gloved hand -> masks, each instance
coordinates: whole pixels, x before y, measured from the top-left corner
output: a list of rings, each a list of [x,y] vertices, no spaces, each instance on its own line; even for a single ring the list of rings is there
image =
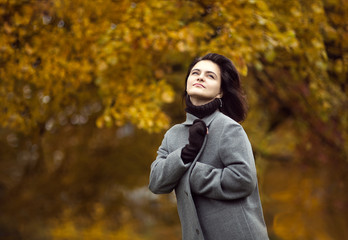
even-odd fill
[[[199,152],[203,144],[205,136],[207,133],[207,127],[205,123],[205,122],[200,119],[196,119],[193,123],[193,124],[189,129],[189,144],[185,145],[186,146],[182,149],[181,156],[185,164],[193,161]]]

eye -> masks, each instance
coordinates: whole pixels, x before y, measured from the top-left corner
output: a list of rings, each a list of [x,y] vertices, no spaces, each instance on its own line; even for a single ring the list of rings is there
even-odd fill
[[[200,74],[196,71],[195,71],[190,74],[192,75],[196,75]]]
[[[214,79],[215,79],[215,76],[211,74],[209,74],[208,77]]]

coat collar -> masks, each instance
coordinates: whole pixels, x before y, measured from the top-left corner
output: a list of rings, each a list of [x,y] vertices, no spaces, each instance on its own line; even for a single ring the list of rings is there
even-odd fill
[[[199,118],[189,113],[186,113],[186,121],[181,124],[188,126],[192,125],[194,120],[199,119]],[[219,114],[220,114],[220,111],[218,110],[216,111],[210,115],[203,118],[201,119],[207,124],[205,125],[209,126],[213,119]]]

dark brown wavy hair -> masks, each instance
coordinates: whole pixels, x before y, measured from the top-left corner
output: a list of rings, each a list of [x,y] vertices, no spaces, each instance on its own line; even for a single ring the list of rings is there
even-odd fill
[[[193,67],[200,61],[205,60],[209,60],[213,62],[219,66],[221,74],[221,87],[223,94],[222,99],[222,106],[220,109],[220,111],[234,120],[238,122],[242,122],[246,118],[247,112],[247,105],[246,98],[243,92],[240,81],[240,77],[234,65],[231,60],[224,56],[219,54],[213,53],[209,53],[203,57],[195,58],[190,65],[186,76],[184,97],[188,96],[187,95],[186,87],[187,85],[187,80]]]

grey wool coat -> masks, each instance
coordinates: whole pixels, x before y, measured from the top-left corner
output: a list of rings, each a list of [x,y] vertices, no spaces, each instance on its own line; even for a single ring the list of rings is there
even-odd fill
[[[208,133],[205,138],[202,148],[193,163],[184,164],[181,158],[181,150],[188,142],[188,129],[197,117],[188,113],[185,123],[175,125],[167,131],[157,153],[157,157],[151,166],[149,189],[156,194],[170,193],[175,190],[178,212],[181,223],[183,240],[264,240],[268,239],[267,229],[264,221],[261,203],[259,195],[256,171],[251,145],[246,134],[241,125],[217,110],[216,112],[202,119],[208,127]]]

